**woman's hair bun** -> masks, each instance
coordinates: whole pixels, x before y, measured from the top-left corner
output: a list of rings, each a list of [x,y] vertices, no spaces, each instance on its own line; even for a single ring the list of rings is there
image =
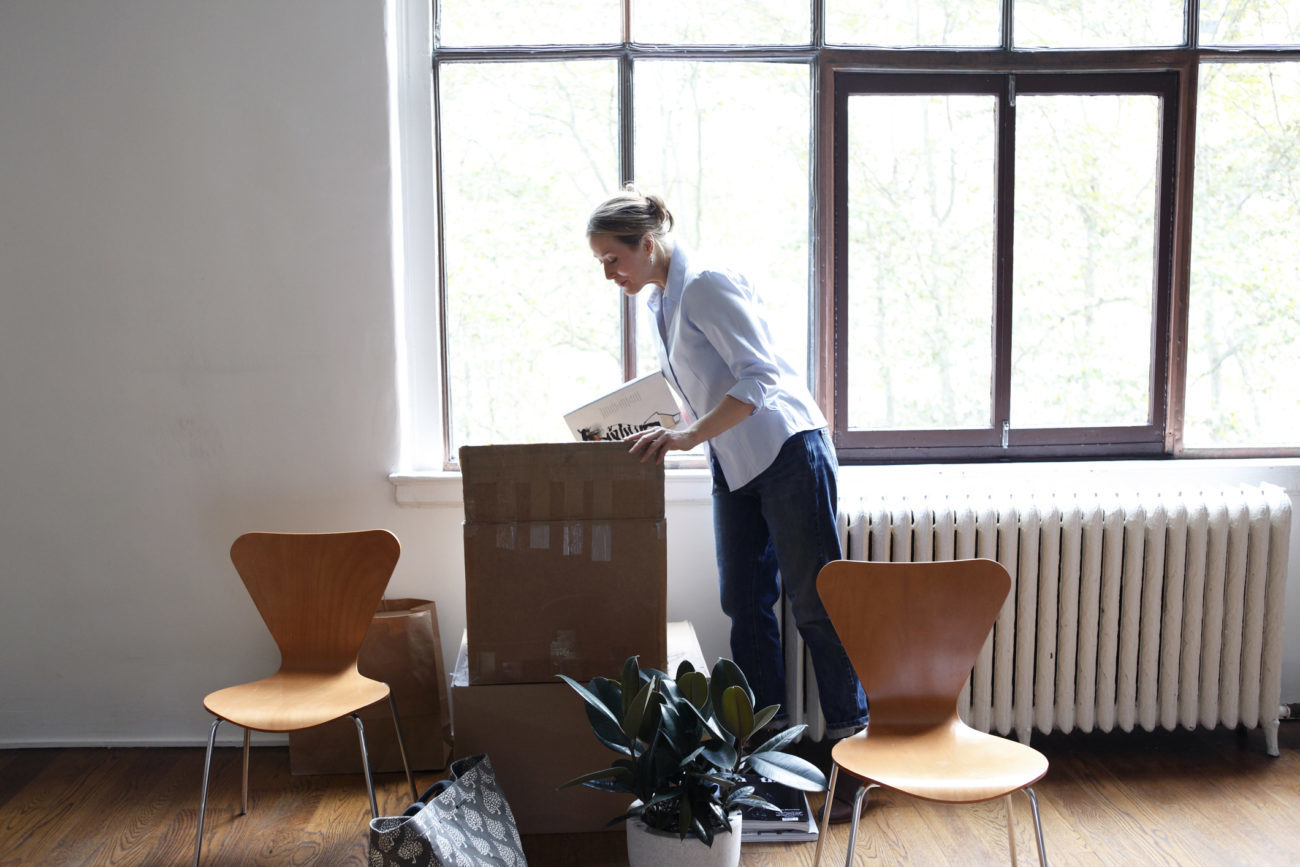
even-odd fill
[[[662,197],[642,193],[633,182],[626,183],[621,192],[609,198],[595,209],[588,220],[587,235],[612,235],[618,237],[626,243],[633,243],[647,233],[656,238],[662,238],[673,228],[674,220]]]

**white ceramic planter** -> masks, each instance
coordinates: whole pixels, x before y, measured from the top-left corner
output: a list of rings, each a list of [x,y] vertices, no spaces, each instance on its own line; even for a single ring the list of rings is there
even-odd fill
[[[650,828],[637,817],[626,820],[627,847],[630,867],[736,867],[740,862],[742,817],[738,811],[730,817],[731,833],[716,833],[711,848],[691,835],[681,840],[676,833],[668,833]]]

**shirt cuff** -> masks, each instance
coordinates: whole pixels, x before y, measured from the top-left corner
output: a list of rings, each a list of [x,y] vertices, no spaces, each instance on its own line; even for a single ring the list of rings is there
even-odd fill
[[[764,403],[764,389],[758,381],[750,379],[740,381],[727,392],[728,395],[744,403],[749,404],[753,407],[751,415],[763,407]]]

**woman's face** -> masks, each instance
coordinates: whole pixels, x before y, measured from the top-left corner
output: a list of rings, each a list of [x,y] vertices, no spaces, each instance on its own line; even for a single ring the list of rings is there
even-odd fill
[[[651,254],[655,246],[647,234],[637,245],[628,245],[616,237],[607,235],[590,235],[589,242],[594,255],[603,267],[606,279],[613,280],[627,296],[634,296],[651,281],[652,273]]]

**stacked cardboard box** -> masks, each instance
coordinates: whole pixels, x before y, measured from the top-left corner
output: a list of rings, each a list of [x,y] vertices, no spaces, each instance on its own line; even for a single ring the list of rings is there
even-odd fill
[[[663,667],[666,659],[666,545],[663,466],[639,461],[622,442],[578,443],[463,447],[460,451],[466,517],[464,528],[469,683],[478,684],[554,682],[559,672],[581,680],[618,672],[627,656],[638,654],[645,667]]]
[[[565,683],[474,685],[469,684],[467,642],[462,640],[451,689],[456,757],[485,753],[490,756],[500,784],[516,818],[517,827],[522,834],[579,833],[607,830],[608,821],[626,812],[632,798],[582,787],[558,788],[565,781],[610,765],[618,756],[597,741],[587,717],[583,700]],[[689,660],[697,670],[709,671],[690,621],[667,623],[668,671],[673,674],[681,660]],[[623,832],[620,824],[612,830]]]
[[[456,756],[488,753],[523,834],[598,831],[626,805],[610,795],[581,788],[556,791],[561,782],[608,764],[612,757],[593,736],[580,698],[556,676],[564,673],[583,683],[596,676],[617,677],[627,656],[638,655],[643,667],[666,668],[668,661],[666,610],[666,544],[662,465],[642,463],[620,441],[466,447],[460,450],[465,508],[466,637],[453,684],[452,706]]]

